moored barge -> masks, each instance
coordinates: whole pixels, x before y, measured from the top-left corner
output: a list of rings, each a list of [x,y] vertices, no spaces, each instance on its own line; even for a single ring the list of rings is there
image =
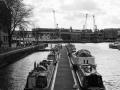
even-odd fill
[[[50,84],[54,71],[55,66],[53,62],[53,60],[43,60],[43,61],[36,65],[35,63],[34,66],[34,70],[32,70],[29,74],[27,78],[27,81],[26,86],[24,90],[40,90],[38,89],[43,90],[45,90],[49,88]]]
[[[103,83],[102,77],[96,70],[92,65],[88,64],[82,64],[78,66],[77,74],[79,78],[80,86],[82,90],[105,90],[105,87]]]
[[[85,49],[81,49],[74,53],[72,53],[71,59],[72,65],[73,63],[73,68],[76,73],[79,80],[79,84],[81,89],[84,90],[105,90],[105,87],[103,83],[102,76],[97,72],[96,67],[95,60],[94,56],[91,55],[91,52]]]
[[[73,63],[73,67],[76,68],[77,68],[77,65],[84,64],[91,64],[95,69],[96,67],[95,60],[94,56],[91,55],[91,52],[85,49],[80,49],[82,50],[78,50],[77,52],[71,54],[71,59]]]

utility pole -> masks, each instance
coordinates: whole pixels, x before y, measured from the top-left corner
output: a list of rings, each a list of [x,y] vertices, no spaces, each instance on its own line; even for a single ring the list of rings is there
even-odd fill
[[[21,25],[20,27],[22,31],[23,36],[22,34],[23,37],[23,47],[25,44],[24,33],[24,29]]]

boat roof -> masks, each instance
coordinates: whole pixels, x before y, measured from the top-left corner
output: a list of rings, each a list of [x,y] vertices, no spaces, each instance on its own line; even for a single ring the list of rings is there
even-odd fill
[[[34,71],[33,69],[30,73],[29,71],[29,76],[32,77],[42,76],[46,76],[47,74],[47,68],[49,65],[49,63],[53,62],[53,60],[49,60],[45,59],[43,61],[36,65],[38,66],[35,68],[34,67]]]
[[[54,53],[50,53],[50,54],[47,55],[49,56],[55,56],[55,54]]]
[[[76,56],[79,57],[92,57],[91,52],[85,49],[80,49],[82,50],[78,50],[76,53]]]
[[[55,55],[56,53],[57,52],[52,51],[47,55]]]
[[[80,50],[76,51],[82,53],[84,52],[85,53],[92,53],[88,50],[86,49],[82,49]]]
[[[31,77],[44,76],[46,76],[47,75],[47,71],[39,71],[33,70],[35,71],[30,72],[28,76]]]
[[[70,46],[75,47],[75,45],[70,43],[69,43],[65,46],[72,47]]]

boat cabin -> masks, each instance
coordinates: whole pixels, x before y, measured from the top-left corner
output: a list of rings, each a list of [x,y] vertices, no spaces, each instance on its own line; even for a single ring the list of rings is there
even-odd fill
[[[103,87],[103,83],[102,78],[100,75],[92,74],[90,76],[86,76],[84,77],[83,86],[86,87],[98,87],[102,88]]]
[[[86,64],[82,64],[78,66],[80,67],[79,68],[83,71],[81,72],[86,76],[88,76],[92,74],[100,75],[93,66],[94,65]]]
[[[85,64],[85,65],[81,65],[79,66],[79,71],[81,72],[79,73],[83,79],[81,79],[82,85],[83,87],[99,87],[102,88],[104,85],[103,85],[102,76],[90,65]],[[81,74],[80,73],[81,73]],[[90,89],[91,90],[91,89]],[[97,89],[98,90],[98,89]],[[103,90],[103,89],[102,90]]]
[[[25,90],[31,89],[31,90],[35,88],[43,88],[47,87],[47,76],[46,72],[40,73],[42,72],[32,72],[32,73],[28,75],[27,82]]]
[[[72,57],[71,57],[74,65],[87,64],[95,65],[96,67],[95,60],[95,59],[88,50],[83,49],[78,51],[77,52],[72,54]]]
[[[50,53],[47,57],[48,60],[51,60],[56,61],[57,57],[57,54],[55,53]]]

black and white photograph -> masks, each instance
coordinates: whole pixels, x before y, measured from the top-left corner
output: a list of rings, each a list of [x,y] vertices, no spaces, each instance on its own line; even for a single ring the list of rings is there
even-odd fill
[[[0,90],[120,90],[120,0],[0,0]]]

